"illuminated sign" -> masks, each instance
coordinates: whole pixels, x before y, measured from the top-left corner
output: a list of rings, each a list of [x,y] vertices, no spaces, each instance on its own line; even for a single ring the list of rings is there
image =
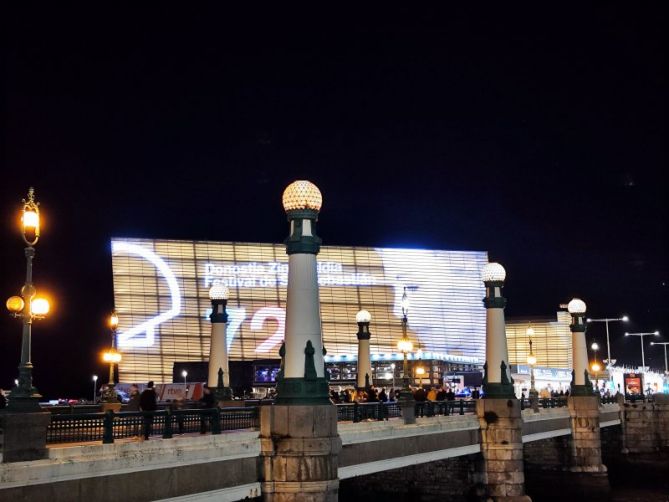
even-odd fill
[[[217,242],[132,239],[112,239],[112,256],[115,304],[120,320],[117,343],[124,356],[119,366],[122,381],[170,381],[174,361],[202,361],[208,358],[211,326],[208,317],[211,307],[208,292],[213,284],[225,284],[231,291],[228,307],[227,343],[232,361],[276,358],[284,333],[288,259],[283,245]],[[481,268],[487,263],[487,253],[477,252],[324,246],[318,257],[318,272],[323,338],[329,356],[342,357],[357,353],[355,313],[363,307],[372,314],[372,358],[391,356],[396,350],[396,344],[401,335],[401,297],[406,286],[411,304],[408,316],[409,334],[417,351],[433,354],[435,358],[461,363],[483,362],[485,341],[484,287],[480,279]]]

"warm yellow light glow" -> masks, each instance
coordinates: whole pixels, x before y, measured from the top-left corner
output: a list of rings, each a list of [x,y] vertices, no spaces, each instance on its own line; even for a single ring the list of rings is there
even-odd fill
[[[408,339],[403,339],[405,338],[398,340],[397,346],[398,350],[403,353],[408,353],[412,351],[413,349],[413,343]]]
[[[312,183],[306,180],[299,180],[290,184],[285,190],[283,194],[282,200],[285,211],[301,210],[308,209],[320,211],[322,204],[322,195],[318,188]]]
[[[596,363],[592,363],[591,368],[593,372],[599,372],[601,369],[601,365],[600,367],[599,363],[595,362]]]
[[[39,227],[39,214],[36,212],[31,210],[27,210],[23,213],[22,222],[25,230],[31,230],[35,229]]]
[[[13,313],[17,313],[21,312],[24,308],[25,304],[24,300],[19,296],[11,296],[6,302],[6,306],[9,311]]]
[[[534,329],[531,326],[526,329],[526,335],[529,336],[533,336],[535,333]]]
[[[115,311],[114,310],[110,316],[109,323],[109,324],[111,328],[115,330],[118,326],[119,322],[119,318]]]
[[[425,369],[423,367],[420,367],[416,368],[416,374],[419,375],[424,375],[425,373]]]
[[[531,354],[531,355],[528,356],[527,359],[528,364],[532,366],[536,364],[537,361],[536,356],[535,356]]]
[[[48,314],[50,307],[48,300],[44,298],[34,298],[31,303],[31,311],[33,315],[37,315],[42,316]]]
[[[120,353],[115,350],[108,350],[103,353],[103,361],[107,363],[114,363],[114,364],[118,363],[122,360],[122,356]]]

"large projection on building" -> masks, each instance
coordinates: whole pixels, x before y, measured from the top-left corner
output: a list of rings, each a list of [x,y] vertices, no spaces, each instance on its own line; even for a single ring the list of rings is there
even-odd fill
[[[222,283],[231,289],[228,311],[227,343],[232,361],[277,358],[284,331],[288,258],[283,244],[268,244],[114,238],[111,242],[115,306],[120,318],[117,342],[123,358],[119,366],[121,380],[125,382],[171,382],[174,361],[206,361],[209,353],[210,332],[208,291],[213,284]],[[323,336],[328,355],[351,355],[357,352],[355,313],[364,308],[372,314],[371,355],[396,353],[396,344],[401,335],[401,297],[406,286],[411,305],[408,318],[409,334],[416,350],[435,353],[441,358],[483,363],[485,342],[484,288],[480,278],[481,268],[488,262],[486,252],[323,246],[318,257],[318,268]]]

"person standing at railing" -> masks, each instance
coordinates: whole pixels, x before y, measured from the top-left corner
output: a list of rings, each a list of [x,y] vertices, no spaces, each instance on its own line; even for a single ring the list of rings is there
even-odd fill
[[[157,397],[154,388],[154,382],[150,380],[147,384],[147,388],[140,394],[140,407],[141,411],[145,412],[144,417],[144,439],[148,440],[152,432],[152,429],[154,417],[154,413],[157,409]]]
[[[432,386],[427,394],[427,400],[430,401],[436,401],[437,399],[437,392],[435,388],[433,387]]]
[[[203,394],[199,402],[201,408],[205,409],[210,410],[214,408],[216,403],[215,399],[208,385],[205,384],[203,387]],[[205,435],[206,431],[206,423],[208,418],[213,419],[214,418],[203,413],[201,416],[201,426],[200,433]]]

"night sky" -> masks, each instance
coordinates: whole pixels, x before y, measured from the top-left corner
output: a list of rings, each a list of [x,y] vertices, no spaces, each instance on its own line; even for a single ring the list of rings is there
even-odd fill
[[[271,11],[259,4],[245,13],[199,7],[190,11],[107,7],[106,11],[25,10],[3,13],[2,181],[0,185],[0,283],[3,299],[19,292],[26,271],[17,217],[28,187],[34,184],[42,208],[43,228],[35,262],[35,285],[55,300],[51,317],[36,324],[32,337],[35,384],[46,397],[90,395],[92,373],[106,375],[98,354],[110,342],[104,320],[113,307],[110,242],[111,236],[265,242],[281,242],[288,232],[280,194],[293,179],[308,179],[320,186],[324,199],[318,230],[325,244],[484,250],[507,268],[507,316],[554,316],[559,304],[577,295],[587,302],[592,317],[630,315],[629,331],[662,331],[669,341],[667,242],[665,12],[656,4],[619,7],[603,4],[559,10],[378,9]],[[21,322],[0,316],[0,388],[12,386],[20,356]],[[623,338],[624,326],[612,324],[613,358],[640,364],[639,339]],[[647,365],[664,366],[661,347],[646,350]],[[586,336],[605,342],[603,325],[596,325]]]

